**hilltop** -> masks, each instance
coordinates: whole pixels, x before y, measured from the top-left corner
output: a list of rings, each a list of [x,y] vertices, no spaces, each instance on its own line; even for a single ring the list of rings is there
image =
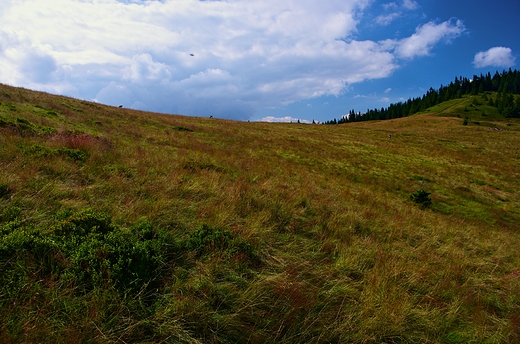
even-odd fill
[[[492,78],[490,73],[478,76],[474,75],[472,79],[461,77],[457,78],[447,86],[442,86],[435,91],[432,87],[421,97],[414,98],[404,102],[392,103],[386,108],[368,110],[363,114],[354,110],[350,110],[348,115],[344,115],[339,119],[334,119],[323,123],[328,124],[338,124],[371,120],[385,120],[404,117],[430,110],[433,107],[452,100],[459,100],[462,98],[473,98],[474,102],[470,104],[476,106],[487,105],[486,111],[494,113],[506,118],[520,118],[520,98],[514,95],[520,94],[520,71],[510,69],[501,73],[496,72]],[[480,103],[472,96],[483,95],[484,103]]]
[[[458,343],[477,342],[504,343],[520,341],[520,258],[517,251],[520,243],[520,119],[505,118],[488,109],[482,93],[437,104],[416,115],[382,121],[366,121],[333,126],[323,125],[251,123],[148,113],[0,85],[0,342],[17,342],[298,343]]]

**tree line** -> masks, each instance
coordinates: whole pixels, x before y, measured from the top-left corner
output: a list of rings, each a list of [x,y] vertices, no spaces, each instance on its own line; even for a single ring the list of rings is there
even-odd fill
[[[496,100],[490,99],[488,104],[497,107],[500,113],[506,117],[520,117],[520,99],[515,100],[514,94],[520,94],[520,71],[510,69],[499,74],[497,70],[493,76],[488,72],[486,75],[480,74],[480,76],[474,75],[472,79],[464,77],[455,77],[455,80],[446,86],[441,85],[438,90],[431,88],[421,97],[411,98],[404,102],[392,103],[386,108],[367,110],[364,114],[351,110],[339,119],[334,118],[333,120],[322,122],[325,124],[339,124],[353,122],[375,120],[384,120],[405,117],[425,110],[428,108],[446,101],[459,98],[465,95],[475,95],[485,92],[497,92],[497,96]]]

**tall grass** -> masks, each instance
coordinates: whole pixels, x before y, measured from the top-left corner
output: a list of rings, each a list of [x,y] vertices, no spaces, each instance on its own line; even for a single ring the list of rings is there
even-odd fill
[[[0,342],[42,342],[319,343],[336,342],[359,343],[462,343],[471,342],[512,343],[520,340],[520,264],[517,248],[520,242],[519,120],[503,120],[469,98],[439,105],[426,113],[402,119],[335,126],[251,123],[146,113],[0,86],[0,328]],[[420,189],[430,193],[431,205],[423,208],[409,198]],[[469,116],[468,126],[462,125],[464,116]],[[488,130],[491,126],[508,130]]]

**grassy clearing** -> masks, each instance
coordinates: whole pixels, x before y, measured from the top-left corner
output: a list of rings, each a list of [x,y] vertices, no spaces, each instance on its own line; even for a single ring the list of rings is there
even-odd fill
[[[441,104],[426,113],[397,120],[330,126],[289,124],[250,123],[145,113],[0,86],[0,342],[43,342],[318,343],[326,342],[385,343],[504,343],[520,341],[520,259],[517,248],[520,242],[520,152],[518,148],[520,121],[503,121],[479,99],[465,98]],[[422,208],[409,199],[420,188],[431,193],[432,206]],[[491,126],[508,130],[488,130]]]

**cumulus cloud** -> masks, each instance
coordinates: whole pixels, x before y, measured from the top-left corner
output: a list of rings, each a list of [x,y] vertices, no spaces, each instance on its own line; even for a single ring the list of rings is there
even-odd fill
[[[401,41],[391,40],[377,42],[352,38],[365,11],[372,2],[368,0],[302,1],[293,0],[209,1],[185,0],[170,1],[120,0],[56,0],[52,2],[35,0],[4,0],[0,13],[0,54],[1,82],[117,105],[155,111],[202,116],[210,115],[238,119],[248,119],[260,108],[275,107],[305,99],[344,93],[348,85],[366,80],[388,77],[399,65],[398,58],[410,58],[427,54],[439,41],[455,38],[464,28],[460,22],[430,23],[418,28],[415,34]],[[398,5],[411,10],[417,5],[415,1],[406,0]]]
[[[389,44],[396,43],[396,53],[398,57],[410,59],[419,56],[429,55],[432,48],[441,41],[443,40],[449,43],[455,38],[461,35],[465,30],[464,24],[459,20],[450,20],[438,24],[431,22],[418,27],[413,35],[399,41],[388,41]]]
[[[33,45],[26,39],[21,38],[12,33],[0,32],[0,65],[2,69],[3,78],[9,83],[16,84],[18,80],[22,80],[27,83],[44,83],[50,81],[53,73],[58,69],[57,64],[55,60],[51,55],[47,53],[48,47],[43,46]],[[11,67],[16,66],[16,68]]]
[[[505,47],[493,47],[486,51],[479,52],[475,55],[473,63],[476,68],[481,68],[490,66],[497,67],[502,67],[506,68],[511,67],[515,64],[515,58],[512,54],[512,49]]]

